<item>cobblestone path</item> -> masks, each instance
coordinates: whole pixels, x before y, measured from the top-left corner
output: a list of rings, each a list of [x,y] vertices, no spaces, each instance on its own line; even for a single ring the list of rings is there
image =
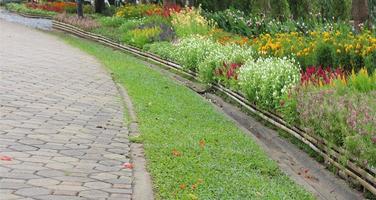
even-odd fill
[[[115,85],[109,75],[95,59],[65,44],[49,34],[0,20],[0,199],[66,199],[70,200],[81,199],[130,199],[132,194],[132,170],[122,168],[123,163],[129,162],[130,150],[128,140],[128,130],[123,125],[123,105]]]

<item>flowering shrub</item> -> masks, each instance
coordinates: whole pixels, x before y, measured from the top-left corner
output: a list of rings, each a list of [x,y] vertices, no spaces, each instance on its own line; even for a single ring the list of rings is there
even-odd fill
[[[241,90],[245,93],[247,97],[250,101],[255,103],[261,107],[269,109],[274,109],[278,107],[280,102],[281,97],[286,94],[288,90],[292,88],[299,83],[300,77],[299,67],[292,61],[285,58],[280,59],[278,58],[267,58],[265,59],[259,59],[256,61],[252,60],[248,60],[240,69],[239,74],[239,83]]]
[[[301,84],[304,85],[309,85],[322,86],[326,84],[332,84],[334,80],[338,79],[343,80],[345,79],[345,75],[342,69],[338,68],[334,70],[328,67],[325,70],[321,67],[316,67],[312,66],[307,68],[306,69],[306,70],[302,72],[301,77]]]
[[[153,4],[140,4],[136,5],[132,4],[126,4],[118,9],[115,15],[118,17],[131,18],[140,18],[146,16],[155,10],[162,9],[159,5]]]
[[[191,37],[182,39],[174,45],[174,49],[172,53],[172,59],[175,60],[183,66],[184,68],[196,71],[199,64],[200,63],[208,56],[211,51],[219,49],[223,46],[209,39],[205,38],[201,36],[193,36]]]
[[[373,54],[376,50],[376,37],[368,31],[364,31],[358,35],[354,35],[350,32],[342,32],[338,31],[334,32],[320,32],[312,31],[306,35],[296,32],[275,34],[274,36],[267,34],[262,35],[254,39],[252,44],[253,48],[259,52],[260,56],[267,57],[271,56],[280,57],[291,56],[295,58],[303,67],[313,65],[321,66],[322,65],[326,67],[329,64],[333,66],[338,66],[350,72],[353,67],[357,71],[364,67],[363,63],[367,56]]]
[[[62,13],[63,12],[74,13],[76,10],[76,3],[70,2],[49,2],[40,4],[34,3],[27,3],[26,5],[28,8],[44,10],[49,11]]]
[[[100,25],[93,19],[87,17],[83,18],[82,18],[75,16],[70,16],[64,13],[63,14],[59,14],[54,17],[55,20],[73,25],[85,30],[91,30],[99,27]]]
[[[376,90],[369,93],[349,92],[341,94],[332,89],[323,89],[315,90],[316,89],[297,93],[296,99],[297,103],[296,107],[300,124],[308,134],[316,134],[324,138],[335,145],[344,147],[350,154],[355,155],[364,163],[368,163],[376,167],[376,157],[374,156],[376,152],[376,146],[372,139],[376,137],[375,131],[376,129],[376,104],[374,100],[376,97]]]
[[[52,16],[56,15],[56,12],[49,11],[37,9],[28,8],[25,4],[13,3],[8,3],[6,4],[5,5],[6,9],[12,11],[27,14],[37,15],[46,16]]]
[[[179,13],[181,11],[181,7],[179,5],[175,4],[171,4],[167,5],[163,5],[165,6],[163,8],[159,7],[158,7],[148,10],[145,12],[147,16],[157,15],[165,17],[170,17],[172,13]]]
[[[156,27],[142,28],[138,28],[130,31],[125,34],[123,38],[123,41],[129,44],[142,48],[146,44],[157,40],[158,35],[161,33],[161,29],[160,28],[155,26]]]
[[[253,59],[254,52],[251,48],[243,46],[232,44],[227,44],[229,45],[217,46],[219,48],[214,48],[210,50],[203,61],[198,64],[198,69],[200,77],[204,82],[208,83],[216,81],[221,81],[226,83],[228,79],[237,77],[236,72],[239,67],[249,59]],[[229,73],[227,77],[227,72]]]
[[[100,22],[102,26],[111,27],[119,27],[126,21],[123,18],[114,16],[115,17],[103,17],[99,19],[99,23]]]
[[[172,24],[174,29],[179,37],[185,37],[190,35],[199,34],[203,35],[208,33],[211,29],[213,25],[210,21],[206,20],[201,14],[201,9],[199,8],[188,8],[188,7],[178,12],[172,13],[171,18],[172,16]]]

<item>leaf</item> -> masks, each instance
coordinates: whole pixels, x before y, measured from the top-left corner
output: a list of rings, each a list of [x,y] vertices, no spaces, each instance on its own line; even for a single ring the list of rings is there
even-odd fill
[[[186,185],[184,184],[182,184],[178,187],[183,190],[186,188]]]
[[[200,147],[203,148],[205,147],[206,143],[204,139],[201,139],[199,142]]]
[[[175,149],[172,150],[172,155],[176,157],[180,157],[182,154],[182,153]]]

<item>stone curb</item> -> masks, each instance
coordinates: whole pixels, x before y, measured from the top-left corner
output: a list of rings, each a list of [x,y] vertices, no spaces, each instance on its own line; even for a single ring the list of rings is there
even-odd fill
[[[135,143],[131,143],[130,148],[131,146],[131,158],[133,162],[133,178],[134,178],[132,186],[133,186],[133,190],[132,199],[137,200],[153,200],[154,196],[152,186],[152,182],[150,174],[146,171],[146,158],[145,160],[143,145]],[[133,105],[129,96],[127,92],[121,85],[117,83],[116,85],[119,92],[122,98],[124,105],[127,109],[129,119],[130,117],[128,127],[130,136],[139,136],[140,134],[138,127],[138,123],[137,118]]]

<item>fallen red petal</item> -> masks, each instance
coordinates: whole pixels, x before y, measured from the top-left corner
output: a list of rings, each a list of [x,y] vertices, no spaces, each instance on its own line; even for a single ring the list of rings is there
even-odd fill
[[[124,163],[123,166],[123,168],[129,169],[133,169],[133,164],[131,163]]]
[[[2,156],[1,155],[0,160],[7,161],[12,161],[12,157],[6,156]]]

